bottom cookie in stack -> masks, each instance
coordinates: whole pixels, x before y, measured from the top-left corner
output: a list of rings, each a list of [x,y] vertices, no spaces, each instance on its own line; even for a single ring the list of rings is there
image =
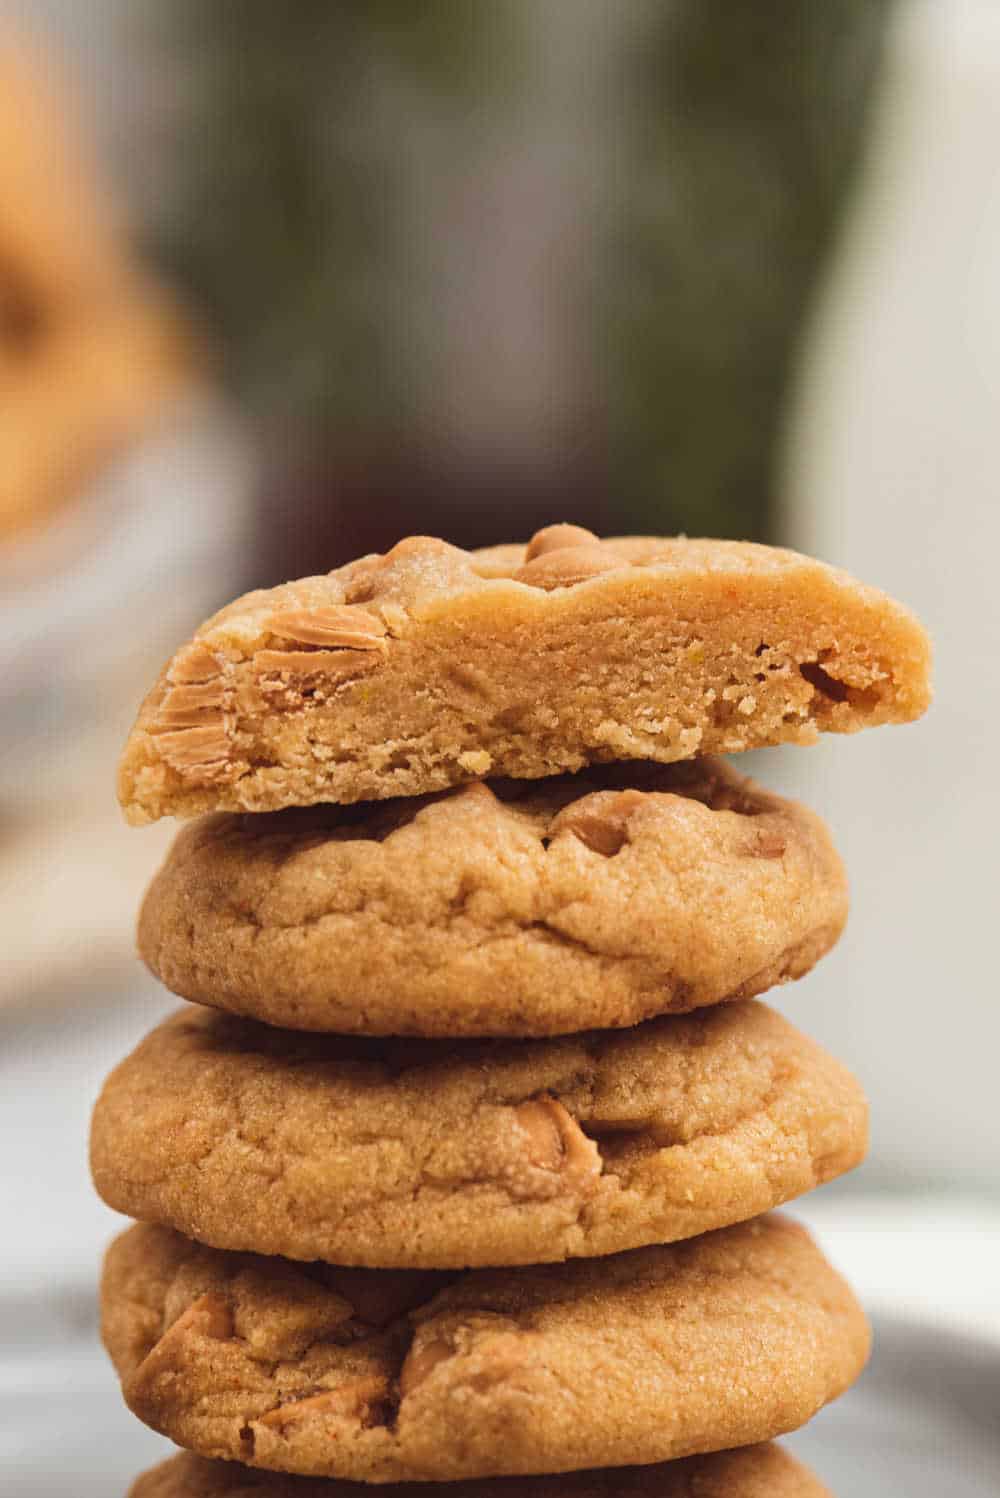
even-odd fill
[[[490,1479],[454,1484],[447,1490],[448,1498],[831,1498],[827,1489],[805,1468],[775,1444],[767,1444],[643,1467],[625,1467],[532,1478]],[[232,1462],[212,1461],[183,1452],[140,1477],[130,1491],[129,1498],[370,1498],[370,1489],[352,1482],[304,1478],[250,1469]],[[439,1498],[440,1491],[435,1485],[411,1484],[379,1488],[386,1498]]]
[[[104,1336],[130,1408],[145,1422],[198,1454],[301,1475],[371,1482],[446,1481],[642,1465],[756,1444],[797,1428],[854,1382],[867,1357],[870,1331],[856,1300],[801,1227],[772,1214],[681,1243],[554,1265],[454,1273],[349,1270],[209,1249],[162,1227],[137,1224],[113,1244],[106,1260],[102,1301]]]

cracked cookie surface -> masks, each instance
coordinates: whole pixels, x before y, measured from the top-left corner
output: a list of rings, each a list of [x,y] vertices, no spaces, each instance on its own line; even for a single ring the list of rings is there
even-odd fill
[[[929,643],[914,615],[885,595],[825,565],[785,550],[746,543],[668,538],[599,539],[577,527],[553,526],[521,545],[469,553],[432,538],[415,537],[328,574],[245,595],[213,617],[174,655],[143,705],[119,766],[119,796],[132,822],[212,811],[247,811],[422,794],[490,774],[536,779],[612,759],[650,759],[665,762],[789,741],[812,742],[821,729],[844,732],[919,717],[929,702]]]
[[[804,807],[767,792],[717,759],[666,765],[633,762],[540,781],[478,783],[422,799],[289,810],[269,815],[208,817],[183,829],[146,897],[139,923],[139,949],[155,975],[180,996],[291,1028],[369,1034],[540,1035],[631,1025],[659,1013],[686,1011],[727,998],[750,997],[805,972],[835,943],[846,917],[848,898],[844,870],[821,819]]]
[[[805,1468],[778,1445],[767,1444],[643,1467],[618,1468],[542,1477],[484,1479],[452,1485],[447,1498],[831,1498],[827,1489]],[[312,1479],[250,1469],[231,1462],[215,1462],[183,1452],[138,1478],[127,1498],[365,1498],[365,1487],[331,1479]],[[384,1488],[387,1498],[441,1498],[438,1487],[411,1485]]]
[[[302,1036],[187,1007],[160,1026],[112,1073],[95,1108],[91,1152],[95,1184],[107,1203],[130,1216],[167,1225],[214,1247],[377,1268],[454,1268],[548,1262],[679,1240],[758,1215],[852,1168],[865,1156],[868,1110],[860,1087],[842,1066],[765,1005],[748,1001],[619,1031],[522,1042],[405,1042]]]
[[[801,1425],[858,1377],[870,1347],[867,1323],[849,1289],[823,1258],[804,1229],[782,1217],[765,1217],[679,1244],[557,1265],[450,1275],[308,1266],[205,1248],[159,1226],[135,1225],[111,1245],[101,1288],[103,1334],[130,1408],[149,1425],[202,1455],[274,1470],[373,1482],[459,1479],[653,1463],[767,1440]]]

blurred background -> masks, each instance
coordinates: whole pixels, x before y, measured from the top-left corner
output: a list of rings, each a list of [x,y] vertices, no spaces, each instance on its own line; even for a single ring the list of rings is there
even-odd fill
[[[161,1444],[124,1415],[95,1345],[95,1261],[115,1222],[91,1194],[85,1164],[86,1117],[103,1074],[172,1004],[133,958],[132,927],[140,893],[174,829],[125,830],[113,799],[114,762],[140,698],[173,644],[236,591],[330,568],[417,530],[470,546],[520,536],[562,518],[608,533],[682,531],[780,541],[844,566],[915,607],[936,638],[938,702],[919,726],[752,757],[754,773],[826,814],[853,878],[853,918],[838,950],[778,1003],[863,1078],[873,1102],[873,1154],[857,1176],[798,1205],[877,1311],[1000,1341],[1000,1175],[995,1101],[998,779],[986,754],[997,736],[1000,337],[1000,7],[992,0],[385,0],[0,0],[0,1114],[8,1147],[0,1181],[0,1470],[18,1473],[18,1495],[54,1494],[71,1468],[83,1498],[137,1469]],[[996,1493],[1000,1474],[967,1434],[968,1493]]]

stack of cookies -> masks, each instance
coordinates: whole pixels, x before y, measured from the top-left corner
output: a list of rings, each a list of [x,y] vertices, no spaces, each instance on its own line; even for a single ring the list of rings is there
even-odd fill
[[[856,1378],[868,1353],[868,1327],[853,1296],[801,1228],[769,1211],[859,1163],[866,1148],[866,1101],[850,1074],[755,996],[806,971],[837,941],[847,913],[846,878],[823,824],[809,811],[765,791],[710,755],[919,717],[929,698],[927,637],[905,608],[842,574],[789,552],[738,543],[597,538],[562,525],[519,545],[472,554],[420,537],[332,573],[245,596],[210,620],[173,658],[142,708],[121,763],[120,794],[130,821],[192,815],[146,897],[139,926],[142,956],[169,988],[192,1002],[153,1032],[108,1080],[95,1112],[91,1163],[103,1199],[139,1220],[109,1250],[103,1285],[104,1336],[131,1410],[188,1450],[138,1481],[134,1498],[359,1498],[354,1483],[462,1482],[470,1498],[760,1498],[825,1491],[770,1440],[801,1425]]]

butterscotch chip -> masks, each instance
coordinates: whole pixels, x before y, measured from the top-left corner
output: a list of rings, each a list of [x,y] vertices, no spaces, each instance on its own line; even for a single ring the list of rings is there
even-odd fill
[[[929,642],[906,608],[842,573],[789,551],[745,543],[661,538],[599,539],[578,527],[560,526],[541,531],[529,544],[468,553],[429,537],[408,538],[383,556],[368,556],[335,572],[244,596],[209,620],[167,668],[140,711],[120,764],[119,795],[131,822],[211,811],[250,811],[425,794],[486,774],[535,779],[616,759],[670,761],[788,741],[810,743],[821,729],[841,732],[919,717],[929,702]],[[224,764],[179,751],[163,712],[177,678],[176,661],[193,648],[215,659],[227,747]],[[316,651],[311,671],[302,658]]]
[[[801,806],[771,794],[711,758],[667,766],[631,763],[538,782],[476,783],[437,796],[349,808],[317,807],[256,816],[215,815],[183,829],[146,898],[139,925],[139,948],[152,971],[180,996],[291,1028],[372,1034],[539,1035],[630,1025],[655,1015],[753,995],[806,972],[837,940],[847,913],[844,869],[819,818]],[[214,739],[204,738],[197,753],[214,753]]]
[[[104,1337],[131,1409],[146,1423],[203,1456],[238,1460],[252,1467],[364,1481],[450,1480],[654,1463],[759,1442],[797,1427],[853,1382],[867,1358],[870,1332],[855,1299],[799,1225],[768,1216],[676,1245],[560,1265],[433,1276],[306,1266],[206,1249],[162,1227],[134,1226],[112,1245],[106,1261],[102,1296]],[[402,1287],[410,1293],[408,1308],[374,1326],[360,1313],[355,1283],[388,1281],[397,1308]],[[192,1303],[207,1294],[229,1303],[235,1333],[226,1342],[181,1319]],[[157,1359],[157,1346],[175,1330],[169,1360]]]
[[[614,569],[618,560],[603,544],[595,540],[585,545],[576,545],[545,552],[524,564],[513,575],[516,581],[547,589],[569,587]]]
[[[593,533],[584,528],[569,524],[555,524],[537,531],[524,550],[524,565],[529,564],[541,556],[555,550],[565,550],[595,544],[596,539]]]
[[[829,1492],[810,1472],[777,1445],[769,1444],[643,1467],[615,1468],[545,1477],[483,1479],[456,1483],[449,1488],[447,1498],[830,1498]],[[216,1462],[182,1452],[144,1475],[134,1484],[128,1498],[370,1498],[370,1489],[345,1481],[303,1478],[251,1469],[232,1462]],[[382,1487],[383,1498],[441,1498],[440,1489],[422,1484]]]
[[[307,610],[279,612],[270,618],[269,627],[275,634],[311,646],[383,651],[386,625],[379,617],[357,606],[342,606]]]
[[[596,1255],[688,1237],[759,1214],[857,1165],[866,1149],[867,1111],[862,1091],[847,1071],[781,1017],[759,1003],[746,1002],[647,1023],[637,1029],[507,1044],[372,1041],[301,1036],[187,1007],[156,1029],[110,1077],[97,1104],[91,1137],[96,1188],[111,1206],[132,1216],[170,1226],[216,1247],[385,1268],[520,1264]]]

